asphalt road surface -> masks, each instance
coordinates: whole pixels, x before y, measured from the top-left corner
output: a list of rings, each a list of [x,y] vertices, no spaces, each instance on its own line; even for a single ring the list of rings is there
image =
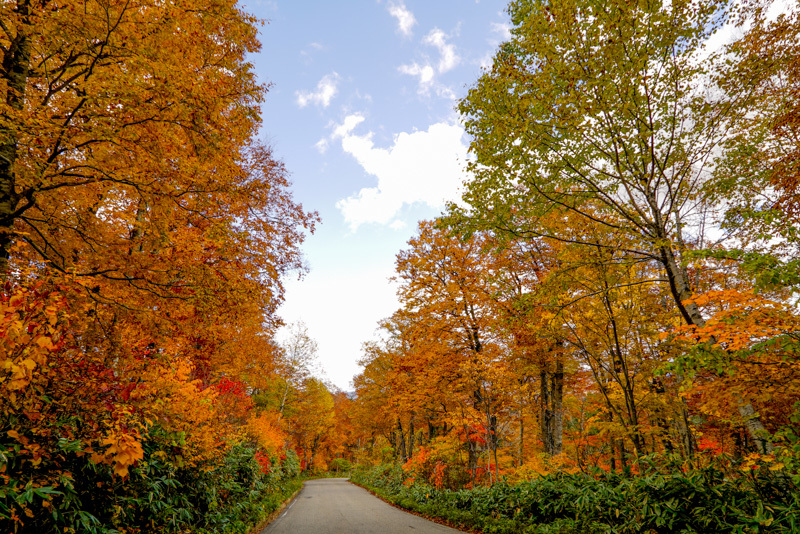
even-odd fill
[[[280,516],[266,527],[260,534],[398,534],[402,533],[429,534],[452,534],[461,532],[402,511],[387,504],[363,489],[348,482],[346,478],[308,480],[299,494]]]

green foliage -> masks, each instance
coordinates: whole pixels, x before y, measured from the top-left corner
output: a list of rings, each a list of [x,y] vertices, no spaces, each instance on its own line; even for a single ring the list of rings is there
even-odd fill
[[[714,249],[712,250],[704,250],[692,251],[685,256],[690,259],[703,259],[710,258],[718,260],[730,260],[739,262],[741,272],[752,278],[754,287],[759,290],[774,290],[782,288],[793,288],[800,285],[800,258],[784,259],[771,253],[753,251],[747,252],[737,249]]]
[[[333,472],[335,474],[346,472],[349,472],[352,468],[351,462],[343,458],[335,458],[330,461],[328,466],[329,472]]]
[[[426,515],[440,517],[455,524],[487,533],[642,533],[711,532],[754,533],[759,532],[792,533],[800,526],[800,496],[794,483],[767,470],[740,475],[718,464],[685,472],[675,466],[668,470],[645,462],[639,465],[645,471],[638,475],[596,472],[591,475],[558,473],[515,485],[504,484],[456,491],[438,490],[425,484],[405,484],[405,475],[399,466],[381,466],[355,472],[352,480],[374,491],[391,502]]]
[[[130,476],[125,479],[115,476],[110,466],[88,462],[85,457],[78,457],[76,447],[64,446],[63,472],[56,486],[36,487],[35,482],[8,478],[0,488],[0,532],[14,532],[12,513],[21,510],[23,525],[16,532],[83,532],[97,534],[111,534],[119,532],[171,532],[246,533],[265,519],[301,487],[298,458],[294,451],[288,451],[283,462],[272,462],[273,469],[265,473],[256,459],[257,448],[248,444],[234,445],[220,463],[199,469],[180,466],[160,452],[163,444],[158,441],[158,429],[154,428],[145,443],[145,457],[130,470]],[[0,450],[0,461],[8,461],[9,451],[4,448]]]
[[[300,461],[298,456],[294,450],[287,450],[285,453],[285,457],[281,463],[281,467],[284,479],[289,479],[298,477],[300,475],[301,469]]]

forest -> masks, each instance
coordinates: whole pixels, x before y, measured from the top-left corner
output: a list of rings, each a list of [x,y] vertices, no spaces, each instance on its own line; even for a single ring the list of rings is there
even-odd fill
[[[798,183],[800,167],[800,26],[796,12],[780,14],[760,3],[587,1],[546,2],[519,0],[511,2],[512,38],[499,47],[492,63],[459,103],[474,157],[462,202],[451,206],[438,220],[421,222],[417,234],[397,256],[396,275],[402,307],[382,323],[383,339],[365,346],[362,374],[356,378],[357,409],[365,409],[364,421],[381,406],[393,414],[373,421],[374,445],[390,452],[402,469],[376,468],[357,478],[400,504],[488,532],[795,532],[798,528],[798,409]],[[725,32],[732,36],[728,43],[711,37]]]
[[[285,339],[277,339],[286,278],[305,271],[301,246],[320,218],[293,199],[287,169],[257,134],[269,86],[258,83],[247,56],[259,49],[257,21],[231,0],[16,0],[0,3],[0,499],[0,531],[20,533],[252,532],[311,475],[346,475],[392,503],[478,532],[796,532],[800,527],[800,231],[800,11],[764,1],[511,0],[511,35],[457,106],[471,144],[462,197],[434,220],[423,221],[394,264],[399,309],[379,322],[379,336],[365,343],[352,392],[340,391],[315,373],[316,344],[303,323],[290,324]]]

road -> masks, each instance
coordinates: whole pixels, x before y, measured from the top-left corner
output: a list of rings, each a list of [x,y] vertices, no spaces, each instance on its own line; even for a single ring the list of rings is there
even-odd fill
[[[300,493],[281,515],[264,529],[260,534],[404,534],[412,532],[416,534],[453,534],[461,532],[402,511],[387,504],[363,489],[350,483],[345,478],[308,480]]]

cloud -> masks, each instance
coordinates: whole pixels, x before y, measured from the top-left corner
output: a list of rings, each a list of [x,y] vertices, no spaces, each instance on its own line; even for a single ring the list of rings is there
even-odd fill
[[[300,281],[295,277],[286,277],[286,297],[279,313],[287,323],[300,320],[306,323],[310,336],[319,344],[319,361],[327,377],[336,385],[345,390],[352,390],[351,379],[362,371],[356,361],[362,350],[361,343],[374,338],[378,318],[387,317],[400,306],[396,296],[396,289],[388,280],[394,273],[394,253],[404,245],[389,238],[393,251],[380,247],[381,255],[363,259],[363,246],[354,240],[336,243],[340,256],[332,261],[328,257]],[[278,335],[285,335],[286,327]]]
[[[420,65],[415,62],[410,65],[402,65],[399,67],[399,71],[404,74],[415,76],[419,78],[418,82],[421,92],[428,92],[433,82],[435,72],[432,66],[428,64],[424,65]]]
[[[434,208],[442,208],[447,201],[456,201],[460,198],[461,186],[465,176],[463,168],[468,158],[463,129],[460,125],[442,122],[431,125],[426,131],[403,132],[394,136],[393,143],[389,148],[375,147],[372,131],[359,136],[353,130],[365,120],[361,114],[354,114],[346,117],[344,122],[335,128],[332,138],[340,140],[343,150],[353,156],[367,173],[377,178],[377,186],[363,188],[356,194],[339,201],[336,205],[353,231],[365,223],[390,224],[392,228],[402,228],[402,222],[395,219],[404,206],[422,203]]]
[[[492,67],[494,60],[494,50],[485,53],[478,61],[478,63],[481,69],[488,69]]]
[[[446,72],[454,68],[460,62],[460,58],[456,53],[454,45],[446,42],[448,35],[438,28],[435,28],[424,38],[423,43],[436,47],[440,54],[440,58],[437,70],[440,74]]]
[[[336,72],[326,75],[318,82],[316,91],[296,91],[296,101],[301,109],[312,103],[319,106],[328,107],[338,91],[338,86],[339,76]]]
[[[389,14],[393,17],[397,19],[398,29],[404,36],[412,36],[412,27],[416,24],[416,20],[412,12],[405,6],[404,2],[400,1],[399,3],[394,2],[390,2],[388,8]]]
[[[318,53],[326,50],[326,46],[319,42],[310,42],[305,48],[300,51],[300,55],[303,60],[305,64],[312,64],[314,56]]]
[[[336,125],[333,131],[332,138],[343,138],[349,135],[359,124],[365,120],[362,114],[356,113],[347,116],[341,125]]]
[[[327,150],[329,145],[329,141],[327,139],[323,138],[324,139],[321,139],[314,145],[317,150],[320,154],[324,154]]]
[[[425,44],[436,48],[439,53],[439,59],[435,66],[428,57],[423,63],[415,62],[411,64],[402,65],[397,69],[404,74],[418,77],[418,93],[425,95],[429,94],[431,88],[435,88],[438,95],[447,98],[454,98],[454,93],[451,89],[436,83],[435,76],[450,71],[460,63],[461,59],[457,53],[454,45],[447,42],[449,36],[438,28],[434,28],[422,41]]]
[[[492,33],[497,34],[503,42],[510,40],[512,37],[511,29],[511,25],[507,23],[500,23],[494,22],[490,25]],[[491,44],[500,44],[495,42],[494,42]]]

